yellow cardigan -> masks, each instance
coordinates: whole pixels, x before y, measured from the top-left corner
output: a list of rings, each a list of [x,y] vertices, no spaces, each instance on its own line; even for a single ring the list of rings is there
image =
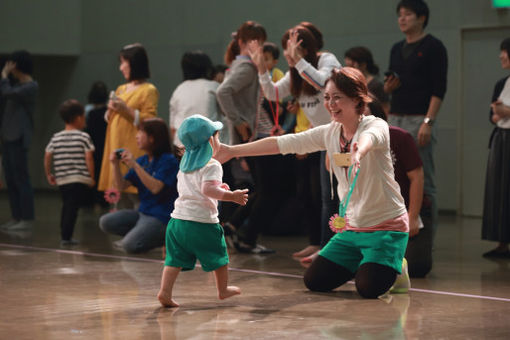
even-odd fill
[[[127,149],[131,151],[135,159],[144,154],[144,152],[138,148],[135,137],[137,132],[137,128],[134,124],[134,120],[130,115],[115,113],[110,119],[107,126],[103,158],[98,186],[98,190],[103,191],[114,187],[113,167],[112,167],[109,159],[111,152],[119,148]],[[125,101],[127,106],[140,112],[140,121],[157,116],[157,106],[159,97],[159,93],[154,85],[146,82],[141,84],[133,90],[126,92],[127,84],[120,85],[115,92],[117,97]],[[136,187],[130,186],[123,192],[132,193],[137,193]],[[128,170],[126,166],[121,165],[121,173],[124,175]]]

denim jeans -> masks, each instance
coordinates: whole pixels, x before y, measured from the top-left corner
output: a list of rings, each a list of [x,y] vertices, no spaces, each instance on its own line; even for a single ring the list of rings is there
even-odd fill
[[[435,146],[437,142],[436,133],[436,129],[435,125],[432,129],[431,141],[426,146],[417,146],[423,164],[424,176],[424,194],[426,194],[430,200],[431,206],[433,236],[437,230],[438,211],[436,199],[435,172],[435,168],[433,154]],[[405,130],[411,134],[417,143],[417,140],[419,129],[423,122],[424,115],[389,115],[388,122],[391,125],[399,127]]]
[[[121,243],[125,251],[129,253],[138,253],[145,252],[157,247],[165,245],[165,236],[167,224],[154,217],[142,213],[134,210],[119,210],[121,211],[112,212],[104,215],[100,218],[99,223],[100,228],[105,232],[123,236]]]
[[[10,205],[12,218],[16,220],[34,220],[34,195],[29,176],[28,165],[28,150],[23,144],[22,138],[12,142],[3,141],[3,158],[2,160]]]

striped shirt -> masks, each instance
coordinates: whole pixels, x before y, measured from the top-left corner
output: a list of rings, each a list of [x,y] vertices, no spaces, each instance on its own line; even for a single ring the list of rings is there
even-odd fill
[[[85,157],[86,153],[95,149],[89,135],[85,132],[77,130],[63,130],[53,135],[50,141],[46,147],[45,151],[52,154],[54,171],[57,185],[63,185],[71,183],[81,183],[89,185],[93,183],[93,181],[87,167]]]

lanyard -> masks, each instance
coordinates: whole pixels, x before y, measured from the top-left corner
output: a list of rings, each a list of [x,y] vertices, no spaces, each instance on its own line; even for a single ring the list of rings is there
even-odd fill
[[[276,86],[274,87],[276,94],[276,103],[275,101],[276,107],[276,113],[275,110],[274,111],[272,103],[269,99],[268,102],[270,107],[274,122],[275,126],[275,130],[279,128],[279,96],[278,89]]]
[[[340,203],[339,206],[339,216],[344,218],[346,211],[348,205],[353,191],[360,171],[360,168],[356,173],[352,183],[351,183],[347,194],[344,198]],[[348,178],[350,178],[353,167],[353,165],[352,164],[349,168],[348,173]]]

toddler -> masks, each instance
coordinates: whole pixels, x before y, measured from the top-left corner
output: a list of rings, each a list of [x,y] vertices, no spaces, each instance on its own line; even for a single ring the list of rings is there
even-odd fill
[[[218,200],[234,202],[244,206],[248,198],[247,189],[231,191],[227,185],[222,183],[222,168],[220,163],[211,157],[219,151],[220,145],[218,133],[223,127],[222,122],[214,122],[201,115],[193,115],[184,120],[177,132],[179,138],[185,147],[185,151],[179,166],[177,186],[179,196],[175,202],[175,207],[171,215],[166,234],[166,258],[158,298],[161,304],[166,307],[175,307],[179,306],[172,298],[172,290],[176,279],[181,270],[193,270],[197,259],[199,260],[203,270],[207,272],[214,271],[219,299],[225,299],[241,292],[237,286],[227,286],[228,276],[228,264],[229,260],[222,228],[219,224],[217,206]]]
[[[89,135],[81,130],[85,127],[85,117],[84,108],[77,100],[69,99],[60,105],[59,112],[65,124],[65,129],[53,135],[45,150],[44,165],[46,177],[50,185],[57,185],[62,196],[61,229],[61,246],[73,246],[79,243],[72,238],[79,207],[83,205],[84,198],[88,197],[88,192],[94,185],[94,162],[93,158],[94,146]],[[53,162],[54,173],[50,170]]]

